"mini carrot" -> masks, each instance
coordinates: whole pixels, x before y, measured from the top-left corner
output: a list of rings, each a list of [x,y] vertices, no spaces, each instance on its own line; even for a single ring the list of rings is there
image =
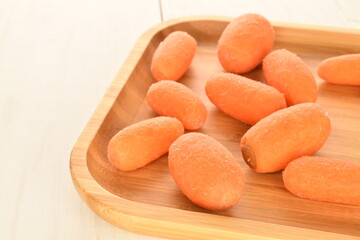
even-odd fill
[[[317,71],[320,78],[321,78],[327,82],[335,84],[346,85],[360,85],[360,53],[356,54],[348,54],[334,57],[323,60],[320,64]]]
[[[206,84],[206,93],[211,102],[224,112],[237,119],[248,124],[253,125],[261,119],[278,110],[286,107],[284,95],[274,88],[265,84],[234,74],[228,73],[219,73],[208,80]]]
[[[312,103],[303,103],[280,110],[272,114],[261,120],[247,131],[243,136],[240,143],[240,147],[242,152],[244,161],[255,171],[261,173],[275,172],[284,169],[289,162],[303,155],[310,155],[318,151],[328,138],[331,130],[330,120],[326,113],[318,104]]]
[[[234,73],[244,73],[250,71],[255,68],[270,51],[274,45],[275,34],[272,26],[266,18],[258,14],[245,14],[231,21],[225,29],[218,42],[217,51],[218,57],[220,62],[226,71]]]
[[[317,87],[314,76],[309,68],[302,59],[295,54],[285,49],[281,49],[272,52],[265,57],[263,61],[263,72],[267,84],[274,87],[284,94],[287,102],[287,105],[290,106],[301,103],[310,102],[315,102],[317,98]]]
[[[151,67],[151,71],[153,76],[157,81],[164,80],[172,80],[177,81],[186,72],[190,65],[195,54],[197,46],[196,40],[186,32],[177,31],[168,35],[160,44],[154,53],[152,60]]]
[[[184,133],[184,129],[180,121],[174,118],[166,117],[156,117],[139,122],[129,126],[121,130],[115,135],[111,139],[108,145],[107,152],[108,150],[108,159],[111,164],[120,170],[125,171],[131,171],[144,166],[168,152],[170,145],[180,136]]]
[[[349,204],[356,205],[360,205],[360,187],[359,183],[360,175],[360,162],[342,160],[311,156],[303,156],[289,163],[283,172],[283,179],[286,189],[298,197],[321,201]]]
[[[200,128],[204,123],[207,117],[207,111],[204,105],[198,96],[192,91],[188,88],[182,84],[173,81],[165,80],[151,85],[147,93],[146,99],[149,105],[153,110],[159,114],[164,116],[175,117],[183,123],[185,129],[194,130]]]
[[[194,203],[204,208],[212,210],[220,210],[229,208],[235,205],[239,200],[242,194],[244,186],[244,180],[242,170],[238,161],[234,159],[233,155],[220,143],[214,139],[206,135],[199,133],[189,133],[180,137],[170,146],[169,155],[169,170],[174,180],[184,194]]]

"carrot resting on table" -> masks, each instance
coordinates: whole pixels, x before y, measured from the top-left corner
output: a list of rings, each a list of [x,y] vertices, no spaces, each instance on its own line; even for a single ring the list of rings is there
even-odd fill
[[[123,171],[131,171],[144,166],[168,152],[170,145],[180,136],[184,133],[184,128],[180,121],[174,118],[166,117],[156,117],[133,124],[121,130],[111,138],[107,148],[109,162],[115,167]]]
[[[310,155],[318,151],[328,138],[331,130],[330,120],[326,113],[318,104],[312,103],[303,103],[280,110],[266,117],[250,128],[243,136],[241,140],[240,145],[244,160],[254,171],[261,173],[275,172],[284,169],[288,163],[297,158],[304,155]]]
[[[238,73],[244,73],[250,71],[255,68],[270,51],[274,45],[275,34],[272,26],[267,19],[260,15],[249,13],[236,18],[227,25],[218,42],[217,50],[218,58],[221,64],[227,72]]]
[[[289,163],[283,172],[283,178],[286,189],[298,197],[321,201],[350,204],[356,205],[360,205],[360,187],[359,183],[360,175],[360,162],[342,160],[311,156],[303,156]]]
[[[154,53],[152,60],[151,67],[151,71],[153,76],[157,81],[164,80],[172,80],[177,81],[186,72],[190,65],[195,54],[197,46],[197,42],[192,36],[185,32],[180,31],[176,31],[168,35],[160,44]]]
[[[239,200],[242,194],[244,186],[244,182],[242,170],[240,164],[226,148],[220,143],[214,139],[206,135],[199,133],[189,133],[180,137],[170,146],[169,153],[169,170],[174,180],[184,194],[194,203],[204,208],[212,210],[220,210],[229,208],[235,205]]]
[[[310,102],[315,102],[317,98],[317,87],[314,76],[309,68],[302,59],[295,54],[285,49],[281,49],[272,52],[265,57],[263,61],[263,72],[267,84],[274,87],[284,94],[287,102],[287,105],[290,106],[301,103]]]
[[[286,107],[284,95],[274,88],[265,84],[234,74],[228,73],[219,73],[209,79],[206,83],[206,93],[211,102],[224,112],[233,117],[245,123],[252,125],[259,121],[261,119],[278,110]]]
[[[182,84],[173,81],[165,80],[152,84],[148,90],[146,98],[147,102],[152,109],[159,114],[164,116],[175,117],[183,123],[185,129],[193,130],[198,129],[203,125],[207,117],[207,111],[204,105],[198,96],[191,90]]]
[[[318,68],[318,76],[327,82],[335,84],[346,85],[360,85],[360,53],[358,54],[348,54],[334,57],[323,60],[320,64]]]

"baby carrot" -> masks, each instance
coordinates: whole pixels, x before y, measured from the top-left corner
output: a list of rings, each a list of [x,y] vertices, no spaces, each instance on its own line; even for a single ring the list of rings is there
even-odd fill
[[[175,117],[183,123],[185,129],[194,130],[200,128],[204,123],[207,117],[207,111],[204,105],[198,96],[192,91],[188,88],[182,84],[173,81],[165,80],[151,85],[147,93],[146,99],[149,105],[153,110],[159,114],[164,116]]]
[[[168,152],[170,145],[180,136],[184,133],[184,129],[180,121],[174,118],[166,117],[156,117],[139,122],[129,126],[121,130],[115,135],[111,139],[108,145],[108,160],[113,166],[123,171],[131,171],[144,166]]]
[[[261,120],[247,131],[243,136],[240,143],[240,147],[245,161],[254,171],[261,173],[265,173],[278,171],[284,169],[289,162],[303,155],[310,155],[318,151],[325,142],[329,136],[331,128],[329,118],[324,110],[318,104],[312,103],[303,103],[280,110],[272,114]]]
[[[229,208],[235,205],[239,200],[243,192],[244,182],[242,170],[239,163],[227,149],[220,143],[214,139],[206,135],[199,133],[189,133],[180,137],[170,146],[169,153],[169,169],[172,176],[176,183],[184,194],[194,203],[204,208],[212,210],[220,210]]]
[[[278,110],[286,107],[284,95],[274,88],[265,84],[234,74],[228,73],[219,73],[208,80],[206,84],[206,93],[211,102],[224,112],[233,117],[245,123],[252,125],[259,121],[261,119]]]
[[[348,54],[330,58],[323,60],[320,64],[318,68],[318,74],[321,78],[327,82],[335,84],[346,85],[360,85],[360,53],[358,54]]]
[[[244,73],[250,71],[255,68],[270,51],[274,45],[275,34],[272,26],[266,18],[258,14],[253,14],[245,14],[231,21],[225,29],[218,42],[217,50],[218,58],[225,70],[234,73]]]
[[[301,103],[310,102],[315,102],[317,98],[317,87],[314,76],[311,71],[302,59],[295,54],[285,49],[281,49],[272,52],[265,57],[263,61],[263,72],[267,84],[274,87],[284,94],[287,102],[287,105],[290,106]]]
[[[283,172],[283,179],[286,189],[298,197],[321,201],[349,204],[356,205],[360,205],[360,187],[359,183],[360,175],[360,162],[340,160],[322,157],[308,156],[303,156],[289,163]]]
[[[176,81],[186,72],[190,65],[195,54],[197,46],[196,40],[186,32],[177,31],[168,35],[160,44],[154,53],[152,60],[151,67],[151,71],[153,76],[157,81],[164,80],[172,80]]]

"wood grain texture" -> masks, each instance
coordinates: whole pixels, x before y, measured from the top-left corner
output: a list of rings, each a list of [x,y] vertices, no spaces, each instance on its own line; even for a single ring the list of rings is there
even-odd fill
[[[73,150],[70,165],[75,186],[82,197],[95,212],[114,225],[136,232],[177,239],[238,239],[242,238],[265,239],[271,238],[294,239],[322,238],[327,239],[353,239],[360,236],[360,207],[312,201],[295,197],[284,189],[280,172],[269,174],[258,174],[249,169],[243,161],[239,147],[240,138],[249,127],[217,110],[206,97],[204,90],[205,81],[214,74],[223,71],[216,57],[216,46],[217,40],[230,18],[207,16],[173,20],[158,25],[149,30],[140,38],[83,132]],[[121,172],[112,167],[108,162],[106,155],[106,147],[109,140],[117,131],[130,124],[156,115],[147,105],[144,98],[148,88],[154,81],[150,72],[150,66],[152,54],[162,39],[171,32],[176,30],[186,31],[198,40],[198,50],[190,69],[179,81],[192,89],[201,97],[209,112],[208,120],[199,131],[215,138],[225,145],[241,163],[245,173],[246,186],[244,194],[238,205],[226,211],[212,212],[199,208],[184,197],[172,180],[167,168],[167,156],[164,156],[143,168],[133,172]],[[330,85],[317,78],[319,89],[319,103],[329,112],[332,123],[332,132],[330,138],[317,155],[359,161],[360,131],[360,107],[359,88]],[[324,58],[344,53],[360,52],[360,31],[333,29],[324,29],[311,26],[274,23],[276,34],[275,48],[286,48],[297,53],[310,67],[314,73],[318,64]],[[259,81],[264,81],[260,67],[244,75]]]
[[[73,186],[69,171],[69,158],[72,147],[122,63],[141,34],[147,29],[160,21],[160,13],[157,0],[145,1],[92,1],[0,0],[0,142],[1,162],[0,187],[2,194],[0,201],[0,239],[124,239],[139,240],[152,238],[133,234],[113,226],[96,216],[79,197]],[[129,19],[136,19],[130,26]],[[136,8],[136,12],[128,10]]]
[[[342,27],[360,28],[360,15],[358,14],[360,7],[360,2],[356,0],[319,0],[313,1],[293,0],[289,1],[283,0],[271,0],[273,1],[263,0],[242,1],[236,0],[214,0],[210,1],[204,0],[199,0],[195,1],[189,0],[176,1],[170,0],[161,0],[164,20],[180,17],[203,14],[220,15],[235,17],[251,12],[260,14],[273,21],[318,25],[324,25]]]

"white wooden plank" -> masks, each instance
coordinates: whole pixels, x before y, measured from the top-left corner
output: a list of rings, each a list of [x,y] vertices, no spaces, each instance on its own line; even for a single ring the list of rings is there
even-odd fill
[[[270,20],[275,21],[292,22],[297,23],[343,27],[347,27],[360,28],[359,14],[360,8],[360,1],[354,0],[278,0],[254,0],[250,1],[246,0],[211,0],[213,1],[199,0],[195,1],[189,0],[161,0],[164,20],[186,16],[207,14],[214,15],[222,15],[236,17],[248,12],[258,13],[263,15]]]
[[[110,0],[106,1],[88,0],[65,1],[27,0],[10,1],[2,0],[0,5],[0,147],[2,162],[2,174],[0,174],[0,187],[2,194],[0,201],[0,239],[153,239],[124,231],[107,223],[93,213],[82,201],[76,192],[71,181],[68,164],[71,149],[93,111],[127,55],[137,39],[147,28],[161,21],[158,0],[145,1],[141,0],[125,1]]]
[[[356,0],[335,0],[335,2],[340,10],[341,10],[343,14],[348,20],[352,25],[354,27],[360,28],[360,1]]]

